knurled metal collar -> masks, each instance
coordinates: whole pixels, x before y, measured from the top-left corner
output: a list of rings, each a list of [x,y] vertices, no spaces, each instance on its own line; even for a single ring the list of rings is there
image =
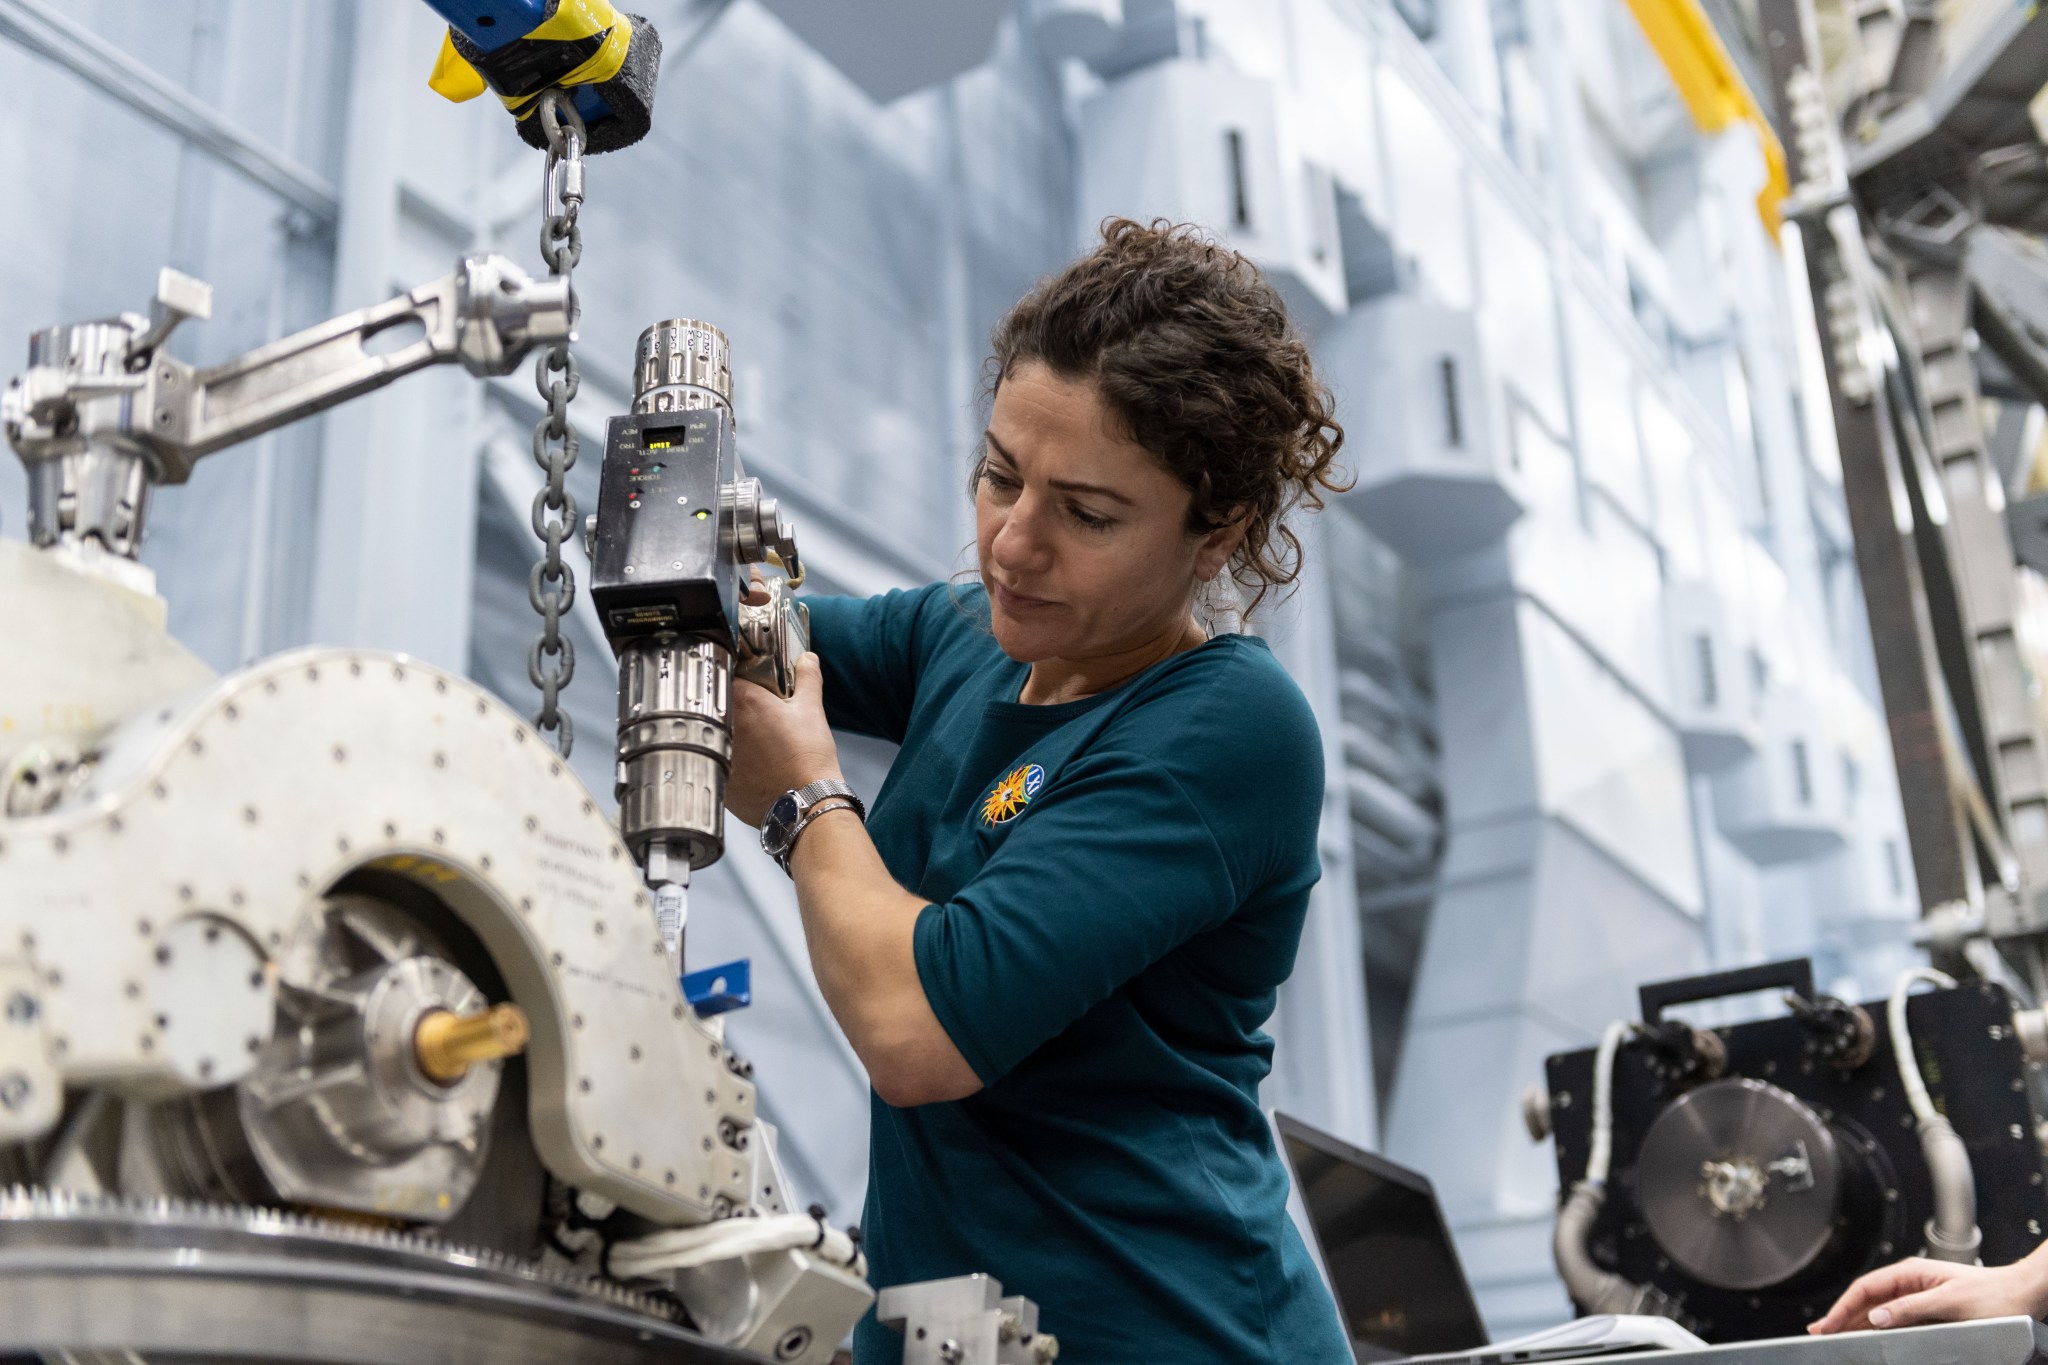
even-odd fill
[[[642,332],[636,348],[633,412],[639,414],[720,407],[732,417],[732,383],[729,341],[724,332],[708,323],[691,319],[671,319],[655,323]]]

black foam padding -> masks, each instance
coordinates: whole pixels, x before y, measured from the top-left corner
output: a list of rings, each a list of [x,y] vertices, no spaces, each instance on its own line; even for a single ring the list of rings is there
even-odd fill
[[[612,115],[587,126],[586,154],[599,154],[636,144],[650,131],[662,49],[659,32],[643,15],[626,14],[633,27],[627,54],[617,75],[593,86],[610,108]],[[537,150],[547,148],[538,112],[516,123],[522,139]]]

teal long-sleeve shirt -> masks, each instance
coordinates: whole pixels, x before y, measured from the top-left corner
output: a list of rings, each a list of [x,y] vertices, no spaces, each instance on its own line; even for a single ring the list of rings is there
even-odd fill
[[[984,594],[940,585],[868,599],[808,598],[831,724],[898,743],[901,751],[870,807],[869,832],[895,880],[928,902],[914,928],[916,969],[938,1019],[985,1087],[965,1100],[898,1109],[873,1098],[864,1242],[877,1286],[984,1271],[1039,1303],[1041,1326],[1061,1338],[1063,1362],[1351,1361],[1334,1309],[1286,1212],[1287,1182],[1257,1100],[1274,1045],[1261,1029],[1294,962],[1311,888],[1319,876],[1316,840],[1324,780],[1320,739],[1309,705],[1260,639],[1226,635],[1159,663],[1112,691],[1071,703],[1029,706],[1017,700],[1029,668],[1004,656],[987,630]],[[855,1332],[857,1365],[896,1365],[902,1338],[869,1315]]]

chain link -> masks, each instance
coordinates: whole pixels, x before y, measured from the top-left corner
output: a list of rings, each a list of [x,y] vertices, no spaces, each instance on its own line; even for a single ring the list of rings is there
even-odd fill
[[[570,756],[574,737],[572,720],[560,699],[574,675],[574,643],[560,628],[575,599],[575,574],[560,552],[577,525],[577,507],[565,481],[578,456],[578,438],[569,421],[569,406],[580,388],[580,374],[567,340],[546,349],[536,362],[534,383],[547,408],[532,434],[532,454],[547,480],[533,502],[530,521],[545,550],[529,576],[529,599],[543,625],[528,654],[528,676],[541,695],[534,724],[544,735],[552,731],[561,756]],[[577,219],[583,196],[584,125],[569,93],[555,88],[542,95],[537,115],[548,145],[544,174],[541,254],[553,275],[568,283],[581,255],[581,237]]]

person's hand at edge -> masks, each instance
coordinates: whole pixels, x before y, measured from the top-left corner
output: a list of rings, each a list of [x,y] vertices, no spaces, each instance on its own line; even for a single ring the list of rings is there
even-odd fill
[[[1915,1257],[1868,1273],[1853,1282],[1824,1316],[1807,1327],[1811,1335],[2018,1315],[2036,1316],[2048,1310],[2048,1261],[2039,1250],[2022,1261],[2003,1267],[1970,1266]]]

